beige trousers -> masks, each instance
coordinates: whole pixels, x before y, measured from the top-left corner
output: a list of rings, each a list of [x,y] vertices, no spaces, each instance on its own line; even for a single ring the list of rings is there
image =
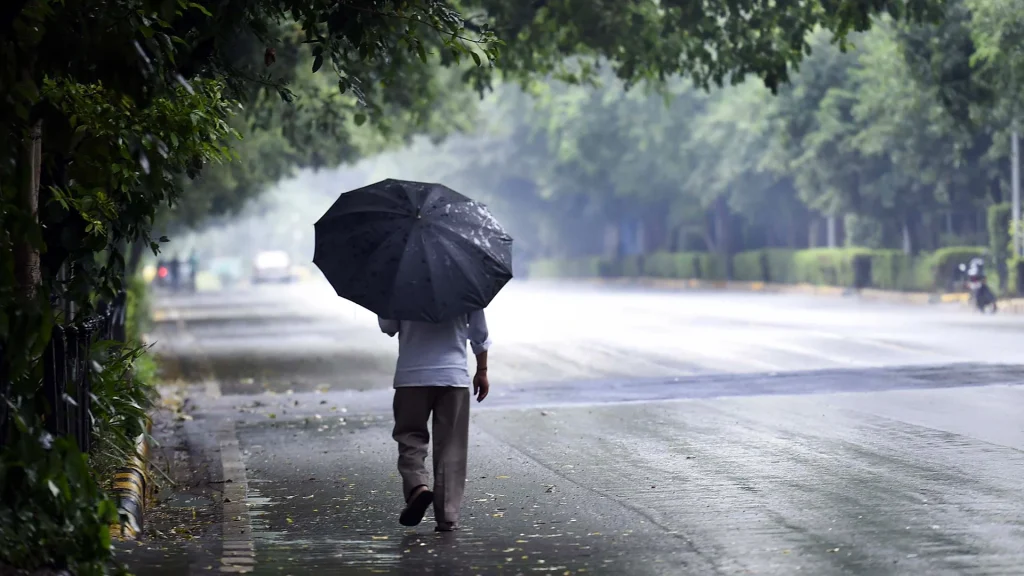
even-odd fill
[[[465,387],[400,387],[395,389],[393,407],[395,422],[393,437],[399,447],[398,468],[403,480],[403,490],[406,501],[417,487],[433,485],[435,518],[438,523],[457,523],[466,481],[470,398],[470,389]],[[425,462],[431,437],[426,424],[431,416],[433,440],[433,484],[426,469]]]

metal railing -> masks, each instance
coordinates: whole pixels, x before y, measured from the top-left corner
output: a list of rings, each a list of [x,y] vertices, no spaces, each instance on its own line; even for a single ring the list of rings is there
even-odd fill
[[[101,303],[96,314],[68,324],[54,326],[49,343],[44,350],[41,360],[43,367],[42,393],[49,411],[45,417],[46,428],[51,434],[74,437],[82,453],[91,449],[92,426],[91,409],[91,376],[93,372],[91,350],[96,342],[107,340],[122,342],[126,341],[126,293],[116,295],[113,301]],[[5,400],[0,407],[0,446],[6,443],[10,422],[9,408]],[[2,356],[3,349],[0,343],[0,393],[7,399],[11,383]]]
[[[9,375],[9,369],[6,357],[6,350],[4,346],[4,342],[0,342],[0,447],[6,446],[9,423],[9,413],[10,409],[8,402],[11,383]]]

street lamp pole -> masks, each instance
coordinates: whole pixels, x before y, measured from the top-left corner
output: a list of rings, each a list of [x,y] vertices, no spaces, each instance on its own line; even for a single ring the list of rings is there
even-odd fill
[[[1015,258],[1020,258],[1022,254],[1022,248],[1021,225],[1020,220],[1021,216],[1020,193],[1020,172],[1019,135],[1015,123],[1011,138],[1011,148],[1012,160],[1011,172],[1012,184],[1011,188],[1012,192],[1012,215],[1013,253]]]

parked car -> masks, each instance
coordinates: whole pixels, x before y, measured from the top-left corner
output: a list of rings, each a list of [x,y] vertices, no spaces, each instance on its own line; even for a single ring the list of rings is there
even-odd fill
[[[293,277],[291,264],[289,255],[283,251],[266,251],[258,253],[254,261],[252,276],[252,282],[256,284],[268,282],[276,282],[287,283],[292,281]]]

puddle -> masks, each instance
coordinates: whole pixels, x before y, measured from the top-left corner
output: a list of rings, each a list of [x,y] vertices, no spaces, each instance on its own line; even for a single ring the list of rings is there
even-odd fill
[[[203,496],[199,496],[184,492],[172,492],[169,496],[161,500],[159,504],[172,508],[200,508],[214,505],[212,499]]]
[[[253,531],[253,537],[257,540],[262,540],[270,542],[277,542],[284,541],[287,533],[274,531],[270,530],[267,520],[265,518],[269,511],[268,509],[276,503],[270,498],[262,495],[260,491],[251,485],[254,483],[268,482],[265,480],[256,480],[250,479],[246,499],[251,524]]]

